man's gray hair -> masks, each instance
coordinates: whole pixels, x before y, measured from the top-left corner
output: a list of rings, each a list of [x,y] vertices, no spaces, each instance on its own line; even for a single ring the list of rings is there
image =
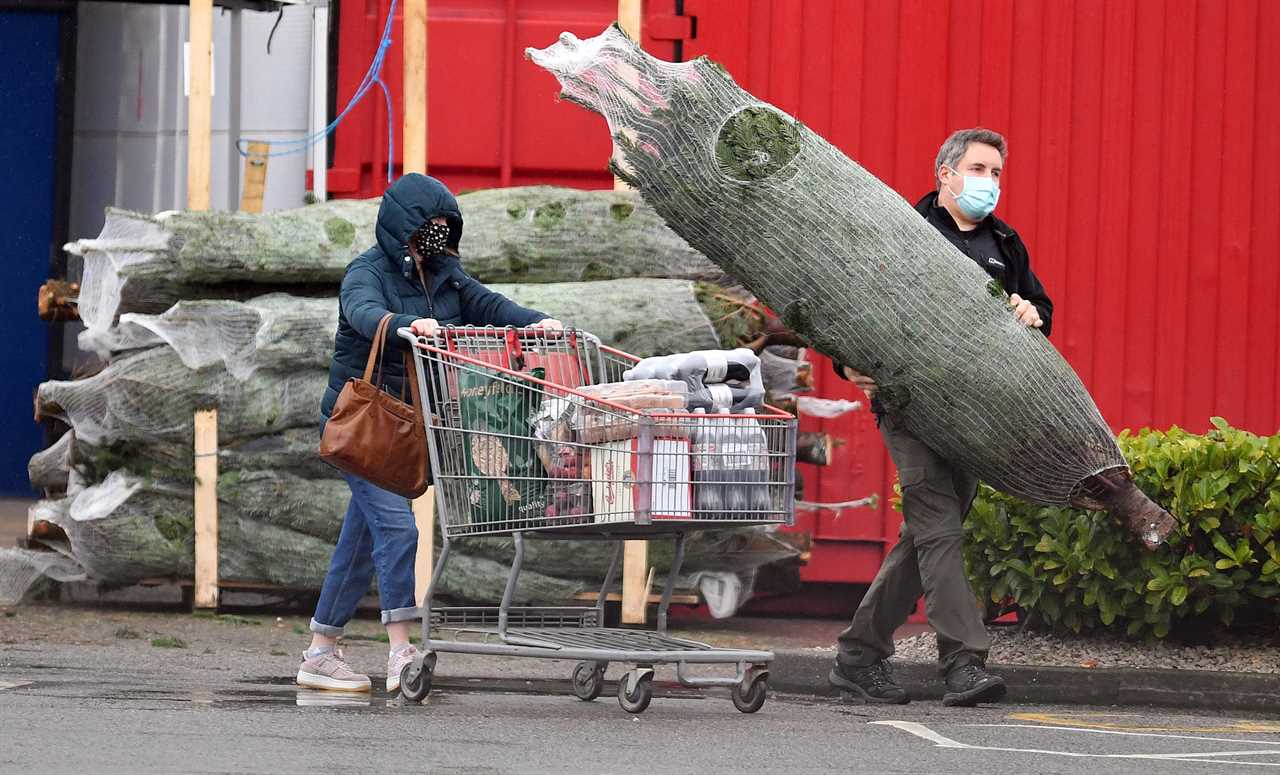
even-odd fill
[[[980,127],[970,129],[960,130],[950,135],[940,148],[934,168],[936,186],[941,183],[938,171],[940,167],[945,166],[955,170],[971,143],[981,143],[995,147],[1000,153],[1002,162],[1006,159],[1007,151],[1007,144],[1004,137],[1000,133]]]

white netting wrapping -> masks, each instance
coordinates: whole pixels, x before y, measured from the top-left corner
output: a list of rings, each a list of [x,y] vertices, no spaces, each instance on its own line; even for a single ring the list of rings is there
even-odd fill
[[[204,298],[245,299],[271,289],[295,288],[307,295],[335,292],[351,259],[363,245],[372,244],[378,201],[339,200],[314,206],[262,214],[218,212],[179,212],[150,216],[117,209],[107,210],[104,227],[98,238],[78,240],[67,245],[68,252],[82,256],[84,264],[79,300],[79,314],[87,329],[79,338],[82,348],[102,354],[149,344],[132,338],[141,332],[113,330],[122,313],[159,314],[179,301]]]
[[[719,280],[724,274],[680,238],[633,191],[585,190],[546,186],[485,189],[460,195],[457,200],[465,223],[460,249],[467,271],[485,283],[508,282],[536,284],[577,281],[594,281],[638,277]]]
[[[315,368],[283,373],[259,371],[252,380],[239,381],[218,365],[194,371],[186,367],[175,351],[166,345],[117,359],[96,375],[81,380],[45,382],[37,390],[37,407],[40,415],[61,418],[74,428],[78,439],[92,445],[121,442],[190,441],[195,410],[216,405],[220,410],[219,437],[227,440],[316,423],[319,403],[327,382],[327,372]]]
[[[123,211],[108,210],[103,230],[96,239],[83,239],[66,245],[66,251],[81,256],[83,263],[82,279],[80,285],[78,307],[80,318],[88,329],[105,330],[114,325],[121,300],[130,273],[155,263],[166,251],[169,236],[158,220],[131,216]],[[154,303],[157,310],[164,309],[177,298],[159,298]]]
[[[86,328],[77,335],[77,345],[82,351],[92,353],[103,359],[109,359],[121,353],[150,348],[164,343],[154,332],[133,324],[121,323],[109,328]]]
[[[12,606],[21,603],[29,591],[42,579],[47,578],[58,582],[79,581],[85,578],[85,571],[71,555],[67,547],[62,542],[47,542],[47,548],[42,550],[6,547],[0,548],[0,606]],[[67,500],[40,500],[29,507],[31,519],[36,522],[49,522],[59,525],[65,516]]]
[[[229,471],[219,476],[219,576],[225,580],[264,581],[295,589],[318,589],[328,564],[350,493],[342,480],[304,478],[282,470]],[[125,584],[154,577],[189,577],[193,570],[193,498],[190,484],[156,481],[119,470],[73,496],[39,503],[40,517],[61,527],[69,538],[72,553],[93,580],[113,584]],[[611,559],[612,545],[561,541],[542,541],[531,544],[520,586],[520,601],[561,601],[599,581]],[[688,570],[725,570],[747,573],[766,563],[796,555],[796,551],[760,528],[698,534],[690,541],[686,563]],[[476,540],[456,549],[441,587],[443,595],[470,601],[490,601],[501,597],[506,564],[512,555],[509,539]],[[671,562],[669,543],[656,544],[651,561],[662,572]],[[0,583],[8,572],[16,578],[22,565],[7,572],[5,559],[0,555]]]
[[[124,313],[113,328],[84,330],[80,336],[80,346],[105,356],[167,344],[173,348],[187,367],[197,369],[220,364],[236,379],[247,380],[259,369],[327,368],[337,325],[338,299],[334,297],[311,298],[275,293],[243,301],[227,300],[182,300],[162,314]],[[656,278],[631,278],[591,282],[496,284],[488,287],[529,308],[554,310],[561,319],[585,330],[597,332],[611,345],[640,355],[720,347],[720,342],[690,280]]]
[[[374,243],[373,229],[381,200],[336,200],[297,209],[260,214],[219,212],[173,212],[153,216],[109,208],[101,235],[67,244],[68,252],[82,256],[84,267],[79,299],[80,316],[86,327],[79,340],[81,348],[101,355],[153,345],[160,340],[143,329],[116,325],[123,313],[160,314],[182,299],[247,299],[270,290],[292,289],[302,296],[334,295],[349,262],[363,247]],[[627,278],[720,279],[723,273],[674,234],[634,192],[588,191],[543,186],[472,192],[458,199],[468,225],[461,247],[468,270],[483,282],[547,283]]]
[[[344,482],[297,480],[277,472],[265,471],[256,482],[219,482],[219,573],[221,578],[274,582],[286,586],[317,587],[327,565],[344,506]],[[117,471],[70,498],[63,515],[55,522],[66,532],[74,555],[92,579],[109,583],[128,583],[151,577],[189,577],[193,571],[193,494],[190,484],[156,481]],[[330,535],[327,539],[297,530],[299,520]]]
[[[718,348],[720,341],[707,313],[697,300],[694,282],[680,279],[629,278],[591,282],[496,284],[488,286],[525,307],[547,311],[571,326],[596,334],[606,344],[640,356],[702,348]]]
[[[75,561],[59,553],[48,551],[40,551],[11,547],[0,547],[0,606],[13,606],[21,603],[28,592],[43,577],[62,582],[84,580],[84,572]]]
[[[1173,520],[1134,487],[1113,436],[1076,374],[1041,333],[1021,327],[997,284],[918,215],[905,200],[833,146],[784,113],[741,90],[721,67],[704,58],[676,65],[648,56],[616,26],[586,41],[565,32],[555,44],[526,54],[561,81],[563,97],[604,116],[614,141],[613,167],[687,242],[741,282],[817,349],[877,379],[883,404],[913,434],[993,486],[1036,503],[1107,508],[1151,543],[1164,538]]]
[[[68,476],[73,463],[73,432],[67,432],[46,449],[38,452],[30,458],[28,465],[28,474],[32,487],[38,490],[66,490],[68,485]]]
[[[260,368],[287,371],[294,369],[327,369],[333,348],[338,316],[337,298],[301,298],[277,292],[243,302],[223,300],[181,301],[160,315],[128,313],[120,317],[120,329],[140,328],[171,347],[190,370],[222,365],[235,379],[246,380]]]
[[[833,400],[807,396],[798,396],[797,401],[797,412],[800,414],[823,419],[833,419],[861,408],[864,404],[859,401],[852,401],[844,399]]]

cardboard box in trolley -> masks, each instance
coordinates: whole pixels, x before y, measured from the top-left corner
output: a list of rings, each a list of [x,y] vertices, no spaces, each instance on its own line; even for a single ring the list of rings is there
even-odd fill
[[[636,482],[639,478],[638,469],[641,458],[637,451],[638,440],[633,438],[593,446],[591,453],[591,468],[593,507],[596,523],[635,521]],[[651,515],[653,519],[688,519],[692,517],[692,489],[690,471],[690,444],[688,439],[658,438],[653,440],[651,475],[652,487]]]

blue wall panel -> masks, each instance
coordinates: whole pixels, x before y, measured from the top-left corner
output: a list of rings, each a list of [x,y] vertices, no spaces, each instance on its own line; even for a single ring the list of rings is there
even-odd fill
[[[26,473],[27,459],[42,446],[42,428],[32,421],[32,392],[47,375],[48,325],[36,317],[36,290],[48,276],[53,225],[57,88],[56,82],[59,53],[59,21],[57,13],[0,11],[0,52],[5,63],[0,69],[0,95],[4,98],[0,124],[0,280],[0,495],[26,495],[31,492]]]

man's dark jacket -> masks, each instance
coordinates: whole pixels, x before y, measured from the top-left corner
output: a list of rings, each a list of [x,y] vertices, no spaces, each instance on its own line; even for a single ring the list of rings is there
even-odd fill
[[[961,232],[949,211],[938,205],[938,192],[934,191],[926,195],[916,204],[915,209],[959,250],[977,263],[992,277],[1000,281],[1006,293],[1018,295],[1036,307],[1043,322],[1040,331],[1048,337],[1052,324],[1053,305],[1041,283],[1030,268],[1028,251],[1020,237],[1008,224],[990,214],[971,232]],[[965,244],[965,238],[988,229],[998,247],[1002,266],[991,263],[990,258],[978,255]]]
[[[1049,335],[1052,324],[1053,305],[1043,286],[1030,268],[1028,251],[1018,234],[1006,223],[990,214],[971,232],[961,232],[949,211],[938,205],[938,191],[933,191],[924,196],[914,208],[962,253],[970,258],[992,277],[1000,282],[1007,293],[1016,294],[1035,305],[1043,322],[1040,330],[1045,336]],[[974,250],[965,242],[966,236],[971,236],[983,229],[988,229],[999,251],[1002,266],[998,266]],[[845,380],[842,365],[833,361],[833,367],[837,375]],[[873,409],[878,414],[883,413],[877,401],[873,401]]]
[[[458,256],[444,254],[433,256],[423,266],[430,293],[425,293],[407,246],[412,233],[434,216],[445,216],[449,225],[448,247],[456,252],[462,235],[463,220],[455,197],[436,179],[416,173],[401,177],[384,192],[375,228],[376,244],[349,264],[341,286],[338,327],[327,387],[321,405],[321,415],[326,421],[346,381],[363,373],[379,321],[389,311],[395,314],[390,323],[388,339],[391,349],[383,360],[381,387],[394,395],[400,394],[404,376],[402,354],[409,345],[394,332],[420,318],[434,318],[442,325],[528,326],[549,316],[520,306],[500,294],[490,290],[463,271]]]

